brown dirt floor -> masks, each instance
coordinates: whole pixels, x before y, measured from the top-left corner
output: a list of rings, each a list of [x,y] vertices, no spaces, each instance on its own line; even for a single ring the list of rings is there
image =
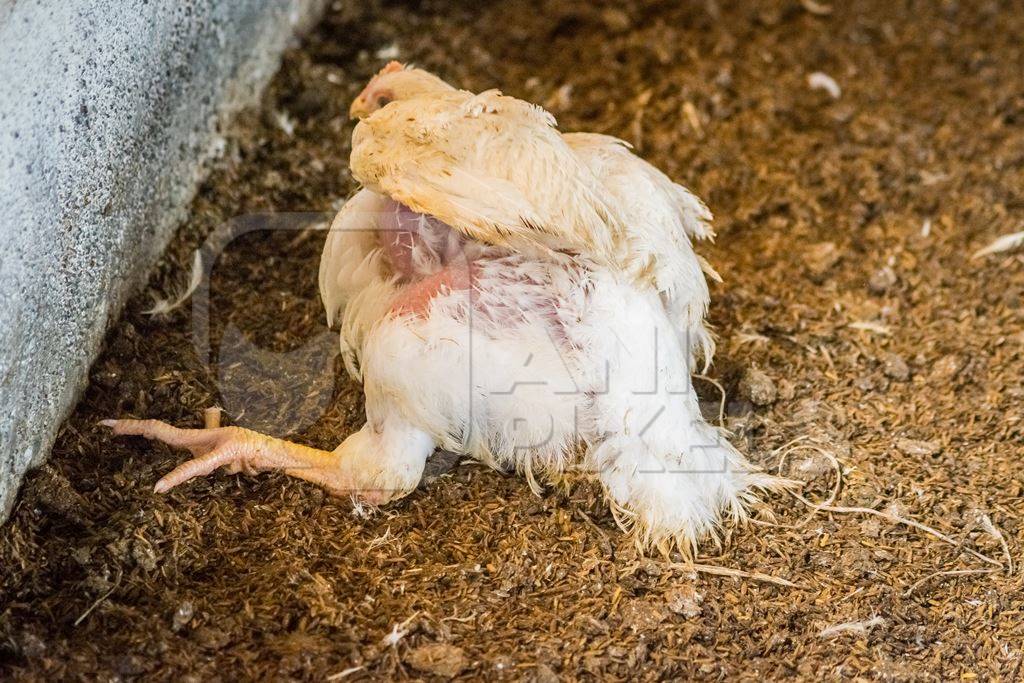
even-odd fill
[[[834,3],[826,15],[814,3],[646,2],[452,3],[428,0],[420,3],[337,2],[317,31],[287,57],[259,110],[243,116],[166,258],[111,332],[82,401],[64,427],[49,464],[29,477],[10,522],[0,532],[0,677],[208,680],[250,678],[324,679],[357,666],[344,680],[458,675],[465,679],[870,678],[905,680],[1020,679],[1024,636],[1022,570],[999,570],[967,552],[971,548],[1006,564],[996,528],[1015,557],[1022,546],[1024,255],[970,259],[973,250],[1020,226],[1024,211],[1024,19],[1018,3],[895,0]],[[786,578],[797,587],[691,572],[684,565],[637,556],[590,484],[534,496],[524,480],[467,464],[369,518],[309,485],[278,475],[208,477],[160,497],[150,489],[183,455],[138,439],[113,439],[94,422],[112,416],[154,417],[198,427],[203,407],[225,403],[230,422],[269,425],[279,435],[331,449],[363,419],[359,389],[324,350],[325,325],[315,285],[321,233],[266,230],[233,241],[214,269],[210,313],[223,371],[202,361],[194,348],[191,306],[159,319],[142,314],[155,293],[172,293],[186,281],[191,252],[224,220],[261,212],[328,211],[349,192],[347,104],[393,47],[401,55],[471,90],[493,87],[549,106],[564,129],[608,132],[633,141],[641,154],[704,197],[717,215],[718,241],[701,249],[726,279],[714,292],[712,318],[722,341],[712,374],[728,391],[728,420],[752,459],[774,470],[783,444],[801,436],[820,447],[792,453],[782,471],[808,481],[805,496],[822,500],[836,479],[827,454],[841,460],[845,473],[836,505],[865,506],[916,519],[952,537],[954,546],[908,526],[860,513],[809,512],[791,497],[771,496],[753,524],[728,530],[722,550],[706,544],[699,562]],[[843,88],[839,100],[807,85],[812,71],[829,73]],[[768,377],[755,377],[755,407],[739,381],[753,367]],[[244,373],[254,345],[263,350],[262,375]],[[825,627],[876,618],[875,625],[823,635]],[[290,137],[278,123],[277,111],[295,123]]]

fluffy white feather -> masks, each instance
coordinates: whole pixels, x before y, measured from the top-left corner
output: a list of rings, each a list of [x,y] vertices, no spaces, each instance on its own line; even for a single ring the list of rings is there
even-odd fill
[[[753,487],[772,485],[771,477],[755,472],[717,429],[703,422],[689,377],[688,358],[654,290],[643,291],[609,271],[593,272],[514,255],[476,261],[472,288],[437,295],[421,315],[387,315],[365,336],[361,350],[367,417],[362,439],[385,438],[395,425],[418,427],[438,447],[462,453],[501,469],[517,469],[537,487],[536,478],[555,480],[569,468],[586,471],[600,481],[618,518],[643,547],[665,547],[674,542],[688,552],[701,537],[714,531],[722,511],[740,517]],[[432,447],[419,450],[424,462]]]
[[[422,79],[391,64],[357,100],[365,117],[354,135],[353,169],[386,212],[386,197],[442,220],[467,236],[461,247],[477,250],[464,258],[433,259],[433,269],[457,270],[462,287],[439,287],[421,309],[403,309],[403,298],[420,298],[398,275],[367,281],[353,277],[366,249],[338,250],[349,239],[332,237],[326,246],[320,284],[339,282],[349,291],[363,285],[361,294],[324,293],[327,308],[347,300],[344,319],[362,322],[342,325],[343,343],[359,358],[366,395],[367,425],[360,434],[363,446],[393,429],[421,431],[434,445],[525,474],[536,489],[539,479],[555,480],[570,467],[586,470],[602,483],[617,519],[645,547],[692,549],[700,538],[713,532],[723,512],[739,518],[756,488],[777,486],[777,480],[753,469],[716,428],[703,421],[689,375],[696,354],[710,360],[714,345],[704,323],[709,297],[705,275],[718,276],[693,250],[690,239],[712,238],[710,211],[696,196],[632,153],[626,143],[605,135],[556,132],[552,121],[534,107],[492,92],[479,95],[456,90],[430,75]],[[383,107],[373,107],[374,92],[387,93]],[[340,280],[323,276],[324,270],[344,273]],[[424,461],[431,448],[418,450]]]
[[[572,467],[600,481],[616,517],[643,548],[692,550],[700,538],[714,533],[722,514],[740,517],[754,490],[782,483],[754,469],[700,413],[690,378],[693,356],[710,357],[711,339],[704,326],[710,270],[694,252],[689,239],[710,237],[710,212],[695,196],[631,153],[624,143],[602,135],[559,134],[550,115],[535,106],[492,92],[474,95],[390,64],[356,100],[361,110],[375,110],[355,129],[352,171],[366,186],[340,210],[325,243],[318,280],[329,322],[338,325],[347,369],[364,387],[367,423],[330,453],[236,428],[183,430],[153,421],[109,421],[118,434],[139,434],[192,450],[195,457],[161,479],[155,489],[161,492],[226,465],[246,469],[279,469],[370,504],[380,504],[409,493],[421,478],[426,460],[436,447],[465,454],[502,469],[517,469],[538,490],[541,480],[556,480]]]
[[[148,315],[164,315],[182,306],[202,283],[203,269],[201,250],[194,250],[189,282],[185,289],[174,298],[156,299],[151,307],[143,312]]]
[[[489,223],[515,222],[514,217],[525,218],[524,224],[505,228],[497,235],[483,231],[468,231],[476,239],[523,248],[523,243],[535,240],[553,248],[568,249],[617,268],[638,279],[654,281],[680,334],[690,339],[693,351],[709,365],[714,351],[714,339],[703,322],[710,296],[703,273],[719,281],[719,276],[702,258],[694,255],[690,239],[712,239],[711,213],[701,199],[632,152],[629,144],[611,136],[588,133],[559,134],[553,129],[554,119],[534,105],[505,97],[495,100],[494,90],[481,96],[456,89],[431,73],[392,62],[375,76],[353,104],[352,114],[363,119],[370,129],[409,121],[408,112],[432,104],[442,110],[466,111],[468,102],[501,102],[486,109],[502,133],[480,136],[470,127],[445,130],[458,141],[473,140],[473,150],[488,160],[488,179],[498,174],[520,170],[524,191],[498,180],[482,180],[476,173],[439,169],[446,182],[434,186],[465,215],[484,215]],[[597,205],[594,215],[611,217],[603,222],[583,221],[581,228],[570,215],[559,218],[573,234],[554,240],[530,230],[544,226],[532,202],[551,200],[559,207],[571,202]],[[464,152],[450,152],[449,139],[418,133],[431,153],[462,160]],[[366,150],[378,160],[395,158],[385,147]],[[524,112],[513,127],[509,125],[509,111]],[[492,214],[500,205],[508,208],[504,218]],[[418,210],[431,211],[425,204],[412,204]],[[453,114],[445,113],[446,124],[455,119]],[[566,155],[562,143],[571,151],[572,160]]]

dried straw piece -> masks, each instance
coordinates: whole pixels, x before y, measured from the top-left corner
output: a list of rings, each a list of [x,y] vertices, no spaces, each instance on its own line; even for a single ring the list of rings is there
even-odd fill
[[[758,572],[749,572],[742,570],[714,565],[685,562],[681,563],[668,563],[667,566],[677,569],[717,576],[748,579],[790,588],[802,588],[803,586],[782,578]]]
[[[692,377],[706,381],[712,384],[718,389],[720,396],[718,418],[718,426],[724,428],[725,426],[725,421],[724,419],[726,403],[726,391],[720,382],[708,376],[701,374],[694,374]]]
[[[339,672],[328,676],[326,680],[329,681],[334,681],[341,680],[349,676],[365,669],[365,666],[356,666],[354,667],[350,667]]]
[[[114,583],[110,589],[95,601],[77,618],[73,624],[76,627],[80,625],[99,605],[110,597],[119,586],[123,575],[123,571],[119,571]]]
[[[999,569],[965,569],[963,570],[949,570],[937,571],[927,575],[914,583],[903,593],[903,597],[909,597],[921,586],[934,578],[943,577],[971,575],[991,574],[999,571]]]
[[[836,481],[832,491],[826,502],[818,503],[809,500],[794,490],[788,489],[789,493],[812,510],[809,516],[791,528],[798,528],[802,526],[820,511],[842,514],[862,514],[874,516],[921,531],[958,548],[962,545],[947,535],[929,526],[911,519],[871,508],[863,507],[836,506],[832,504],[835,500],[841,488],[842,474],[841,464],[835,456],[815,444],[799,444],[802,439],[798,437],[776,450],[782,454],[778,465],[780,472],[783,463],[789,454],[803,448],[815,451],[829,458],[836,472]],[[1002,569],[1007,568],[1000,562],[968,547],[962,547],[964,551],[978,559]],[[1002,539],[1004,550],[1009,558],[1009,551]],[[996,538],[1000,539],[1001,535],[993,528]],[[1009,564],[1012,568],[1012,559]]]

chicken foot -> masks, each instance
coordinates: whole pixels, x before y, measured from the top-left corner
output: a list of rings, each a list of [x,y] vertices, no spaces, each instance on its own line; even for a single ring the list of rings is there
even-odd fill
[[[194,478],[208,475],[223,466],[230,472],[252,473],[269,470],[283,470],[286,474],[312,482],[323,487],[334,495],[341,496],[352,494],[364,502],[376,505],[392,499],[391,491],[381,490],[360,490],[353,472],[346,472],[339,453],[322,450],[290,442],[239,427],[217,427],[218,420],[207,414],[207,423],[212,427],[200,429],[182,429],[158,420],[104,420],[100,424],[111,428],[116,435],[131,435],[159,441],[171,447],[190,450],[194,457],[178,466],[159,480],[154,487],[154,492],[163,493]]]

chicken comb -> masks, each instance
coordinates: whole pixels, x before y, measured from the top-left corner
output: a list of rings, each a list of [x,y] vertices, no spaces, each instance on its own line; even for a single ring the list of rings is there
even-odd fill
[[[377,75],[382,75],[397,72],[405,69],[405,65],[398,61],[392,60],[379,71]]]

